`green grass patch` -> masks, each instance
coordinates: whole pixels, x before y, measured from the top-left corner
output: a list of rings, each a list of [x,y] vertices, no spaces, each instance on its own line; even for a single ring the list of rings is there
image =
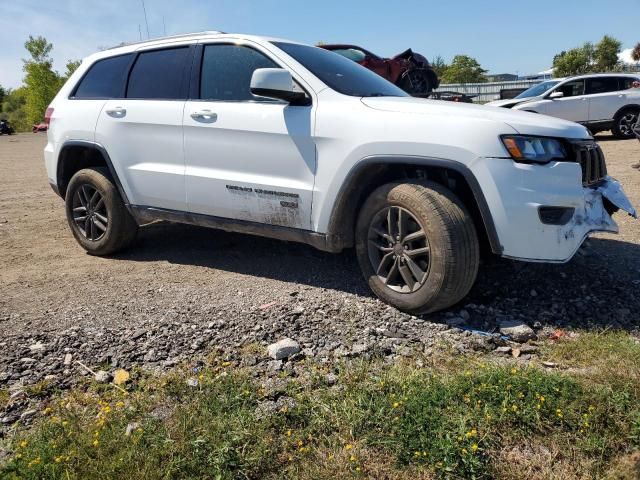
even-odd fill
[[[603,478],[611,469],[636,468],[629,463],[640,446],[640,400],[637,389],[614,378],[613,383],[578,374],[484,363],[482,359],[464,359],[456,363],[449,360],[421,369],[410,363],[390,367],[379,360],[339,365],[337,386],[325,383],[326,366],[307,364],[304,373],[289,384],[287,394],[296,400],[293,408],[282,407],[271,415],[261,415],[257,405],[264,401],[262,388],[244,371],[222,362],[199,371],[199,386],[186,385],[187,372],[179,370],[160,378],[139,377],[127,396],[104,385],[78,389],[54,399],[34,427],[11,438],[11,458],[0,470],[0,478],[53,479],[205,479],[436,478],[463,478],[467,479],[520,478],[545,478],[544,473],[562,472],[562,478]],[[586,348],[634,364],[640,346],[618,334],[607,334],[599,339],[622,342],[621,353],[585,336],[582,347],[562,342],[545,351],[545,355],[563,362],[574,361],[595,375],[603,364],[593,356],[583,355]]]

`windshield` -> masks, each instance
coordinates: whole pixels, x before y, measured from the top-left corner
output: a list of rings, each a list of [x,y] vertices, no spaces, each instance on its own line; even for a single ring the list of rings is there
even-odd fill
[[[543,94],[561,82],[557,81],[548,81],[536,85],[526,90],[514,98],[526,98],[535,97]]]
[[[375,73],[336,53],[320,48],[305,45],[280,42],[274,42],[274,44],[296,60],[328,86],[340,93],[351,96],[364,97],[383,96],[404,97],[409,95],[402,90]]]

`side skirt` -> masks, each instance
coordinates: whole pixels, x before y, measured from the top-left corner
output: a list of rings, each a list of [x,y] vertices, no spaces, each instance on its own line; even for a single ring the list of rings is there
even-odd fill
[[[131,205],[130,207],[135,219],[140,226],[157,221],[166,221],[194,225],[226,231],[246,234],[281,240],[307,244],[323,251],[336,253],[341,250],[331,249],[325,234],[282,226],[263,224],[255,222],[225,218],[194,213],[146,206]]]

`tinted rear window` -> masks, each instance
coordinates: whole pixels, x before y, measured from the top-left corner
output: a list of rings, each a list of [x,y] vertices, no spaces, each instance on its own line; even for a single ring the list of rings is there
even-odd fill
[[[132,58],[132,54],[128,54],[100,60],[93,64],[77,86],[73,98],[121,98],[124,91],[124,86],[126,79],[127,68]]]
[[[139,55],[130,74],[127,92],[127,98],[148,99],[186,99],[186,91],[185,72],[188,62],[190,49],[186,47],[143,52]]]
[[[619,86],[618,77],[597,77],[593,78],[587,79],[586,90],[586,94],[594,94],[603,93],[614,92],[619,90]]]

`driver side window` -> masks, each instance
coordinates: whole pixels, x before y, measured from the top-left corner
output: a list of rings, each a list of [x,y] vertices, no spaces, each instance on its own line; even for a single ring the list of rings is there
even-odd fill
[[[564,98],[570,97],[579,96],[584,94],[585,84],[584,80],[574,80],[576,81],[571,81],[564,84],[560,86],[555,90],[563,93]]]

